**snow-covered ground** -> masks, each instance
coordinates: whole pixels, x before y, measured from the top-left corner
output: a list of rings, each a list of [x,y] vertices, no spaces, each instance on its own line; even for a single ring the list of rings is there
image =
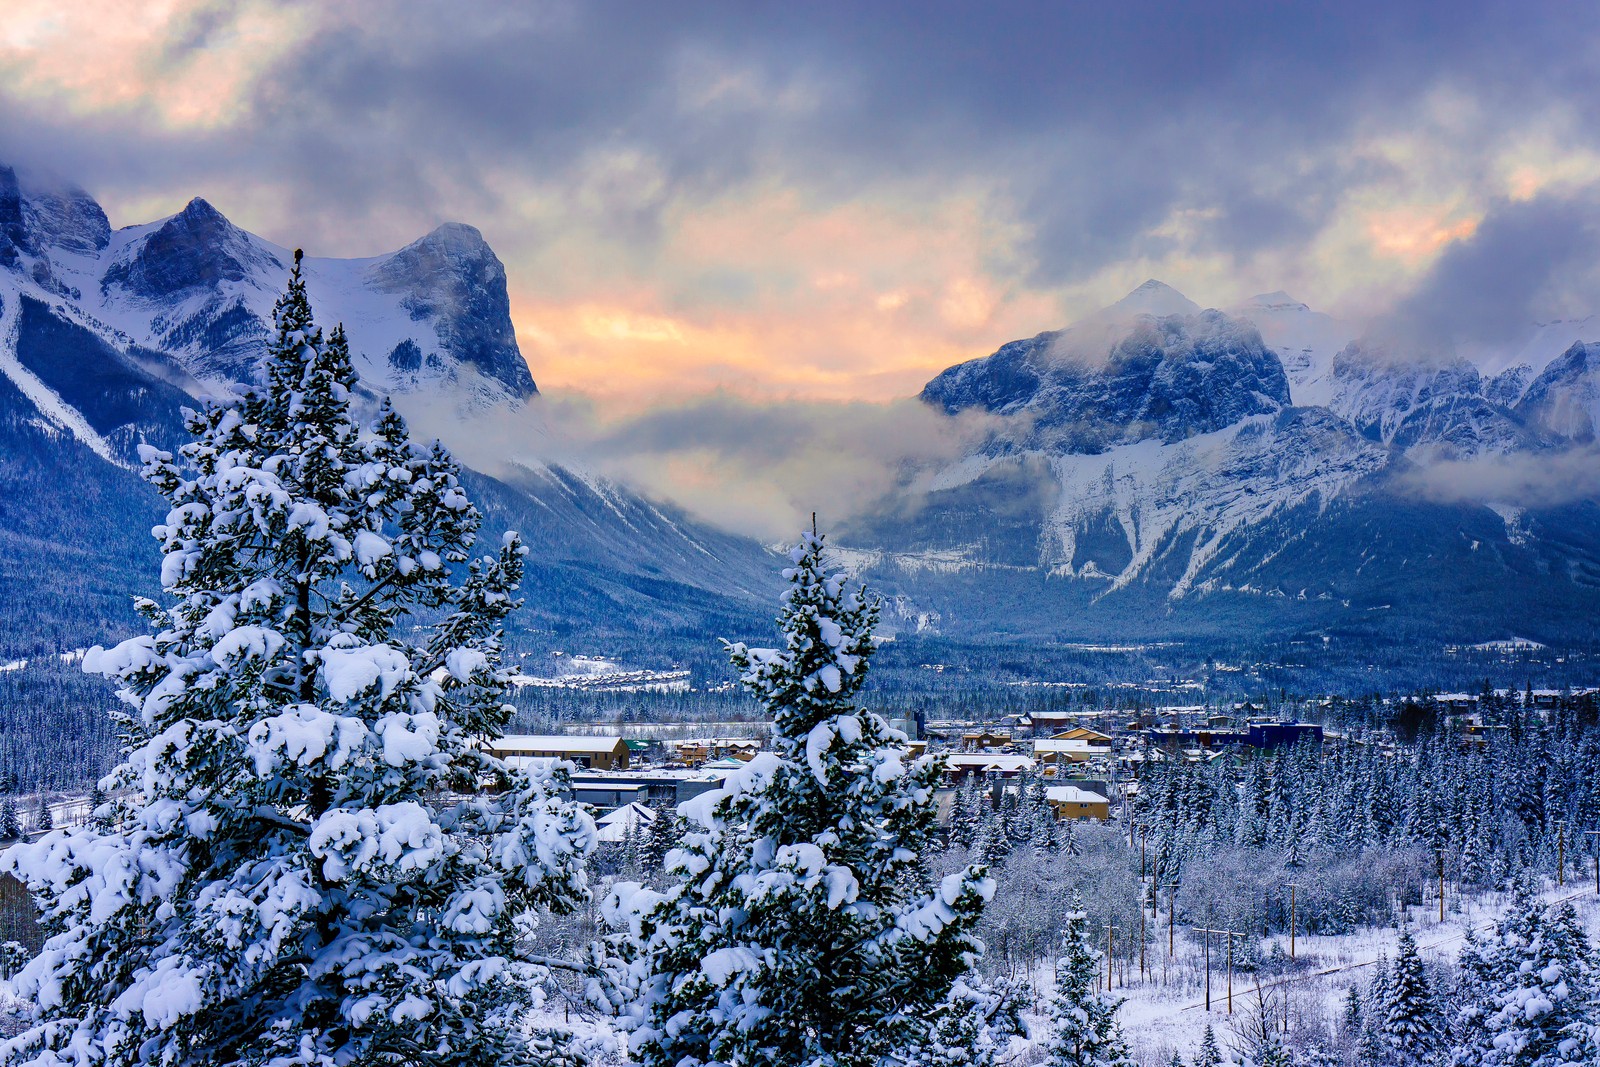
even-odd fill
[[[1225,1048],[1232,1042],[1235,1024],[1241,1024],[1263,999],[1280,1019],[1287,1013],[1290,1031],[1311,1027],[1326,1034],[1334,1032],[1342,1001],[1353,984],[1364,994],[1379,957],[1394,958],[1399,929],[1373,926],[1342,936],[1297,936],[1295,958],[1302,968],[1284,977],[1261,975],[1259,1001],[1256,974],[1234,973],[1232,1017],[1228,1014],[1226,940],[1214,936],[1211,949],[1211,1012],[1205,1011],[1205,976],[1202,943],[1178,928],[1174,959],[1167,959],[1166,914],[1162,912],[1146,957],[1147,977],[1140,981],[1136,959],[1126,976],[1119,965],[1112,992],[1127,999],[1120,1016],[1137,1063],[1165,1063],[1175,1049],[1191,1059],[1209,1022]],[[1496,893],[1455,901],[1447,891],[1446,921],[1439,923],[1436,903],[1408,909],[1407,921],[1426,961],[1454,962],[1468,927],[1480,935],[1491,930],[1511,899],[1508,893]],[[1592,938],[1600,931],[1600,903],[1592,883],[1557,887],[1551,882],[1544,895],[1547,901],[1571,900]],[[1260,956],[1267,959],[1275,943],[1286,955],[1290,947],[1286,935],[1262,942]],[[1047,991],[1051,977],[1041,974],[1038,987]]]

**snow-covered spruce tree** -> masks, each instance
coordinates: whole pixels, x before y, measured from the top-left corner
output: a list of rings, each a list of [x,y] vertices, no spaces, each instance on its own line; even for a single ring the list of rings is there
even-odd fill
[[[1600,1049],[1591,999],[1593,988],[1589,942],[1570,902],[1544,909],[1537,900],[1529,899],[1522,913],[1509,916],[1501,925],[1498,959],[1501,970],[1492,993],[1485,1023],[1487,1042],[1480,1045],[1482,1063],[1502,1067],[1586,1067],[1600,1060]]]
[[[1027,1027],[1022,1017],[1023,991],[1015,980],[1004,977],[986,981],[975,973],[955,981],[942,1005],[933,1012],[934,1023],[929,1039],[909,1056],[896,1060],[912,1067],[993,1067],[1009,1049],[1013,1036],[1026,1036]]]
[[[1444,1044],[1442,1019],[1435,995],[1427,979],[1415,940],[1409,930],[1402,932],[1387,986],[1387,1010],[1376,1035],[1389,1047],[1383,1063],[1396,1067],[1422,1067],[1437,1062]]]
[[[509,716],[498,659],[502,621],[515,606],[524,550],[513,535],[487,557],[469,558],[479,519],[444,448],[416,446],[388,406],[368,433],[350,411],[354,374],[342,329],[326,337],[314,326],[297,257],[258,388],[187,418],[195,439],[174,456],[145,448],[145,474],[172,504],[159,538],[166,603],[142,602],[153,633],[86,656],[85,668],[120,680],[128,749],[106,786],[126,789],[110,831],[90,824],[8,851],[6,865],[34,890],[49,940],[16,983],[41,1009],[33,1026],[0,1048],[6,1065],[220,1065],[515,1064],[537,1059],[493,1013],[520,967],[512,958],[523,914],[575,905],[584,893],[583,857],[593,848],[593,824],[540,779],[514,774],[480,747]]]
[[[1202,1037],[1201,1045],[1194,1062],[1196,1067],[1219,1067],[1224,1061],[1213,1027],[1209,1023],[1205,1026]]]
[[[633,1056],[648,1067],[783,1064],[854,1067],[920,1059],[954,982],[970,969],[980,946],[970,932],[994,886],[980,865],[946,877],[930,892],[918,891],[917,857],[935,838],[934,790],[941,770],[932,760],[904,763],[905,737],[855,705],[872,654],[879,607],[828,570],[822,537],[806,533],[791,554],[779,622],[784,644],[775,650],[729,644],[730,658],[774,724],[772,745],[716,790],[680,807],[690,827],[666,866],[681,881],[664,895],[622,886],[607,905],[611,920],[625,919],[631,928],[612,942],[626,960],[624,986],[635,993],[627,1017]]]
[[[1052,1029],[1047,1049],[1049,1067],[1124,1067],[1130,1063],[1129,1052],[1117,1019],[1121,1002],[1098,989],[1101,954],[1091,946],[1087,917],[1080,897],[1075,893],[1063,926],[1063,954],[1058,960],[1055,972],[1055,987],[1049,1003],[1049,1015]]]
[[[1365,1010],[1365,1022],[1363,1032],[1357,1048],[1358,1060],[1369,1067],[1382,1067],[1389,1052],[1389,1045],[1381,1029],[1388,1015],[1390,1005],[1389,992],[1392,972],[1390,962],[1385,954],[1381,953],[1374,964],[1372,976],[1363,1002]]]

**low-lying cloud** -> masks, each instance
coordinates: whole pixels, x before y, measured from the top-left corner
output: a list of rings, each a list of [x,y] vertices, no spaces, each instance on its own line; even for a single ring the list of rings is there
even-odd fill
[[[1600,447],[1583,443],[1558,452],[1525,452],[1429,462],[1412,468],[1398,479],[1398,488],[1432,502],[1446,504],[1471,503],[1529,508],[1555,507],[1582,501],[1600,499]]]
[[[994,426],[993,418],[981,415],[948,416],[914,399],[886,403],[806,401],[755,401],[720,392],[635,412],[609,411],[589,398],[536,398],[523,410],[496,409],[462,422],[455,414],[413,402],[400,402],[417,434],[440,437],[470,466],[492,474],[519,465],[552,464],[602,476],[681,507],[704,522],[770,542],[791,538],[808,523],[813,510],[825,527],[834,527],[885,498],[919,472],[957,460],[978,446]]]

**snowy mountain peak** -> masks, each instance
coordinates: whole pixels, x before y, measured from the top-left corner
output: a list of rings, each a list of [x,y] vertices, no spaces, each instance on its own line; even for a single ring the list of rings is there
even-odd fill
[[[168,298],[192,289],[216,289],[226,282],[244,282],[265,274],[279,275],[287,269],[281,257],[237,227],[205,200],[195,197],[179,212],[127,247],[107,271],[102,281],[102,290],[120,287],[134,296],[148,300]]]
[[[191,388],[251,379],[270,335],[272,307],[290,269],[290,251],[241,229],[202,196],[165,219],[112,231],[101,207],[76,185],[33,178],[0,163],[0,267],[45,300],[65,301],[104,329],[109,342],[168,357]],[[518,346],[511,318],[505,268],[477,228],[451,221],[388,256],[357,260],[308,258],[305,274],[320,318],[345,324],[364,385],[376,393],[429,392],[465,409],[530,398],[538,391]]]
[[[1570,346],[1565,353],[1553,360],[1526,388],[1515,409],[1519,415],[1558,437],[1583,442],[1592,442],[1600,437],[1600,343],[1579,343]]]
[[[1251,323],[1211,310],[1185,316],[1141,317],[1090,359],[1070,350],[1082,340],[1077,328],[1010,343],[989,357],[952,367],[928,382],[921,399],[951,413],[976,408],[1003,415],[1027,414],[1020,428],[1029,446],[1067,453],[1097,453],[1115,444],[1154,439],[1172,443],[1229,426],[1252,416],[1275,413],[1290,404],[1289,384],[1280,362]]]
[[[1281,289],[1269,293],[1259,294],[1248,299],[1239,306],[1240,311],[1258,310],[1275,311],[1310,311],[1309,305],[1297,300]]]
[[[480,230],[468,224],[457,222],[448,222],[438,226],[428,234],[409,245],[407,249],[425,247],[470,254],[487,251],[489,247]]]
[[[509,387],[516,396],[525,398],[538,392],[518,346],[511,318],[505,268],[477,229],[462,223],[445,224],[373,266],[370,280],[380,290],[400,296],[402,304],[414,317],[434,318],[440,344],[452,357]]]
[[[1202,309],[1177,290],[1163,282],[1152,278],[1147,280],[1123,298],[1101,312],[1101,316],[1113,318],[1141,315],[1160,317],[1175,315],[1193,315]]]
[[[109,223],[99,204],[77,185],[54,178],[20,171],[0,163],[0,266],[14,262],[18,253],[39,256],[54,248],[75,252],[94,252],[105,247],[110,237]]]

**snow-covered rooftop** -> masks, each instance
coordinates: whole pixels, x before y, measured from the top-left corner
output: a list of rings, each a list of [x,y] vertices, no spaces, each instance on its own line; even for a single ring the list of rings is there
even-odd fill
[[[492,741],[489,748],[496,752],[576,752],[595,753],[612,752],[625,743],[619,735],[503,735]]]
[[[1048,786],[1046,790],[1046,797],[1048,801],[1059,803],[1089,804],[1108,803],[1108,799],[1100,794],[1075,786]]]

